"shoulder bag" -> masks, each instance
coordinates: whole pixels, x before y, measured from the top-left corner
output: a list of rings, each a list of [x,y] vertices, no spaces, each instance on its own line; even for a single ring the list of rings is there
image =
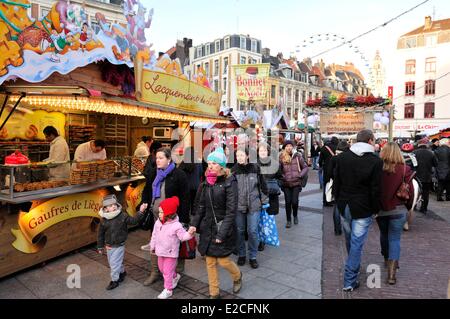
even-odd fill
[[[302,188],[306,187],[308,180],[308,174],[304,175],[300,180],[300,185]],[[300,174],[302,170],[301,168],[300,165],[299,157],[295,158],[297,159],[297,164],[299,172]]]

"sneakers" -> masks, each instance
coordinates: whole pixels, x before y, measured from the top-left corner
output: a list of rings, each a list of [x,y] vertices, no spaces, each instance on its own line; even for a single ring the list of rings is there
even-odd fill
[[[246,259],[246,258],[244,255],[243,257],[239,257],[237,263],[240,267],[241,266],[245,265]]]
[[[291,228],[292,226],[292,222],[291,221],[287,221],[286,226],[286,228]]]
[[[150,244],[149,242],[147,245],[145,245],[141,246],[141,250],[146,251],[151,251]]]
[[[119,283],[124,281],[125,277],[126,277],[127,273],[125,270],[123,273],[120,273],[118,281]]]
[[[298,217],[294,217],[294,224],[297,225],[298,225],[299,221],[298,222]]]
[[[181,275],[177,273],[175,278],[173,278],[172,287],[172,289],[175,289],[176,288],[181,277]]]
[[[256,269],[260,266],[259,265],[256,259],[250,259],[249,261],[251,268]]]
[[[164,289],[158,296],[157,298],[160,299],[166,299],[170,298],[173,294],[173,291],[166,289]]]
[[[242,279],[243,275],[241,271],[240,274],[240,278],[236,281],[233,282],[233,293],[235,294],[239,293],[242,287]]]
[[[106,290],[111,290],[117,288],[119,286],[119,282],[117,281],[111,281],[107,287],[106,286]]]
[[[356,289],[358,289],[360,285],[359,281],[357,281],[355,285],[356,286],[351,287],[353,286],[348,286],[343,288],[342,290],[345,292],[352,292]]]

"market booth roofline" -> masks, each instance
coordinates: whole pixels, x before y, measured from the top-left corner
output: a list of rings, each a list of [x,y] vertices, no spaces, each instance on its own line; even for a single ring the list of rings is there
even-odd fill
[[[150,104],[126,98],[104,95],[97,96],[93,97],[88,90],[80,87],[68,86],[13,86],[2,86],[2,93],[9,98],[9,102],[14,103],[18,101],[22,95],[21,102],[31,107],[44,107],[59,110],[64,109],[68,110],[85,111],[139,117],[145,117],[152,118],[187,122],[196,121],[208,121],[212,123],[227,123],[228,121],[225,117],[206,115],[200,113],[182,110],[177,109],[165,106]]]

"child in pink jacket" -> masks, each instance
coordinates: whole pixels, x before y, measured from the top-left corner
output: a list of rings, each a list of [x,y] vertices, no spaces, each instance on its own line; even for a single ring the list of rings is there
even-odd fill
[[[159,269],[163,275],[164,281],[164,289],[158,297],[158,299],[167,299],[173,295],[173,290],[177,285],[180,278],[180,275],[176,273],[177,257],[178,259],[180,245],[180,241],[186,241],[192,239],[195,232],[191,231],[190,233],[185,230],[180,222],[176,213],[179,205],[179,200],[177,196],[163,200],[160,204],[159,211],[159,217],[154,226],[150,244],[151,251],[155,253],[158,257],[158,265]]]

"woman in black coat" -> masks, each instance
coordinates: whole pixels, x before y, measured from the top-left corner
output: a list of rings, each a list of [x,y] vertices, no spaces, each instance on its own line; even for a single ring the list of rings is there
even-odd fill
[[[189,224],[189,205],[188,180],[185,173],[176,167],[171,157],[171,150],[166,148],[157,150],[156,155],[155,166],[146,177],[146,184],[142,194],[142,202],[140,210],[143,211],[150,207],[154,216],[154,220],[157,220],[159,212],[159,206],[160,202],[167,198],[178,196],[180,204],[177,213],[181,223]],[[161,278],[159,273],[158,264],[158,259],[156,255],[151,254],[151,273],[144,283],[146,287]],[[178,259],[177,273],[183,272],[184,267],[184,259]],[[141,247],[142,250],[149,250],[149,244]]]
[[[206,256],[206,263],[209,285],[210,298],[215,299],[219,298],[219,277],[217,265],[219,265],[227,270],[233,279],[233,292],[236,293],[240,292],[242,275],[237,265],[228,257],[235,251],[236,245],[236,216],[238,200],[237,199],[237,180],[226,167],[226,157],[221,147],[208,156],[208,169],[206,173],[206,180],[200,186],[197,194],[198,206],[197,211],[192,220],[191,227],[200,234],[198,248],[198,250],[202,256]]]

